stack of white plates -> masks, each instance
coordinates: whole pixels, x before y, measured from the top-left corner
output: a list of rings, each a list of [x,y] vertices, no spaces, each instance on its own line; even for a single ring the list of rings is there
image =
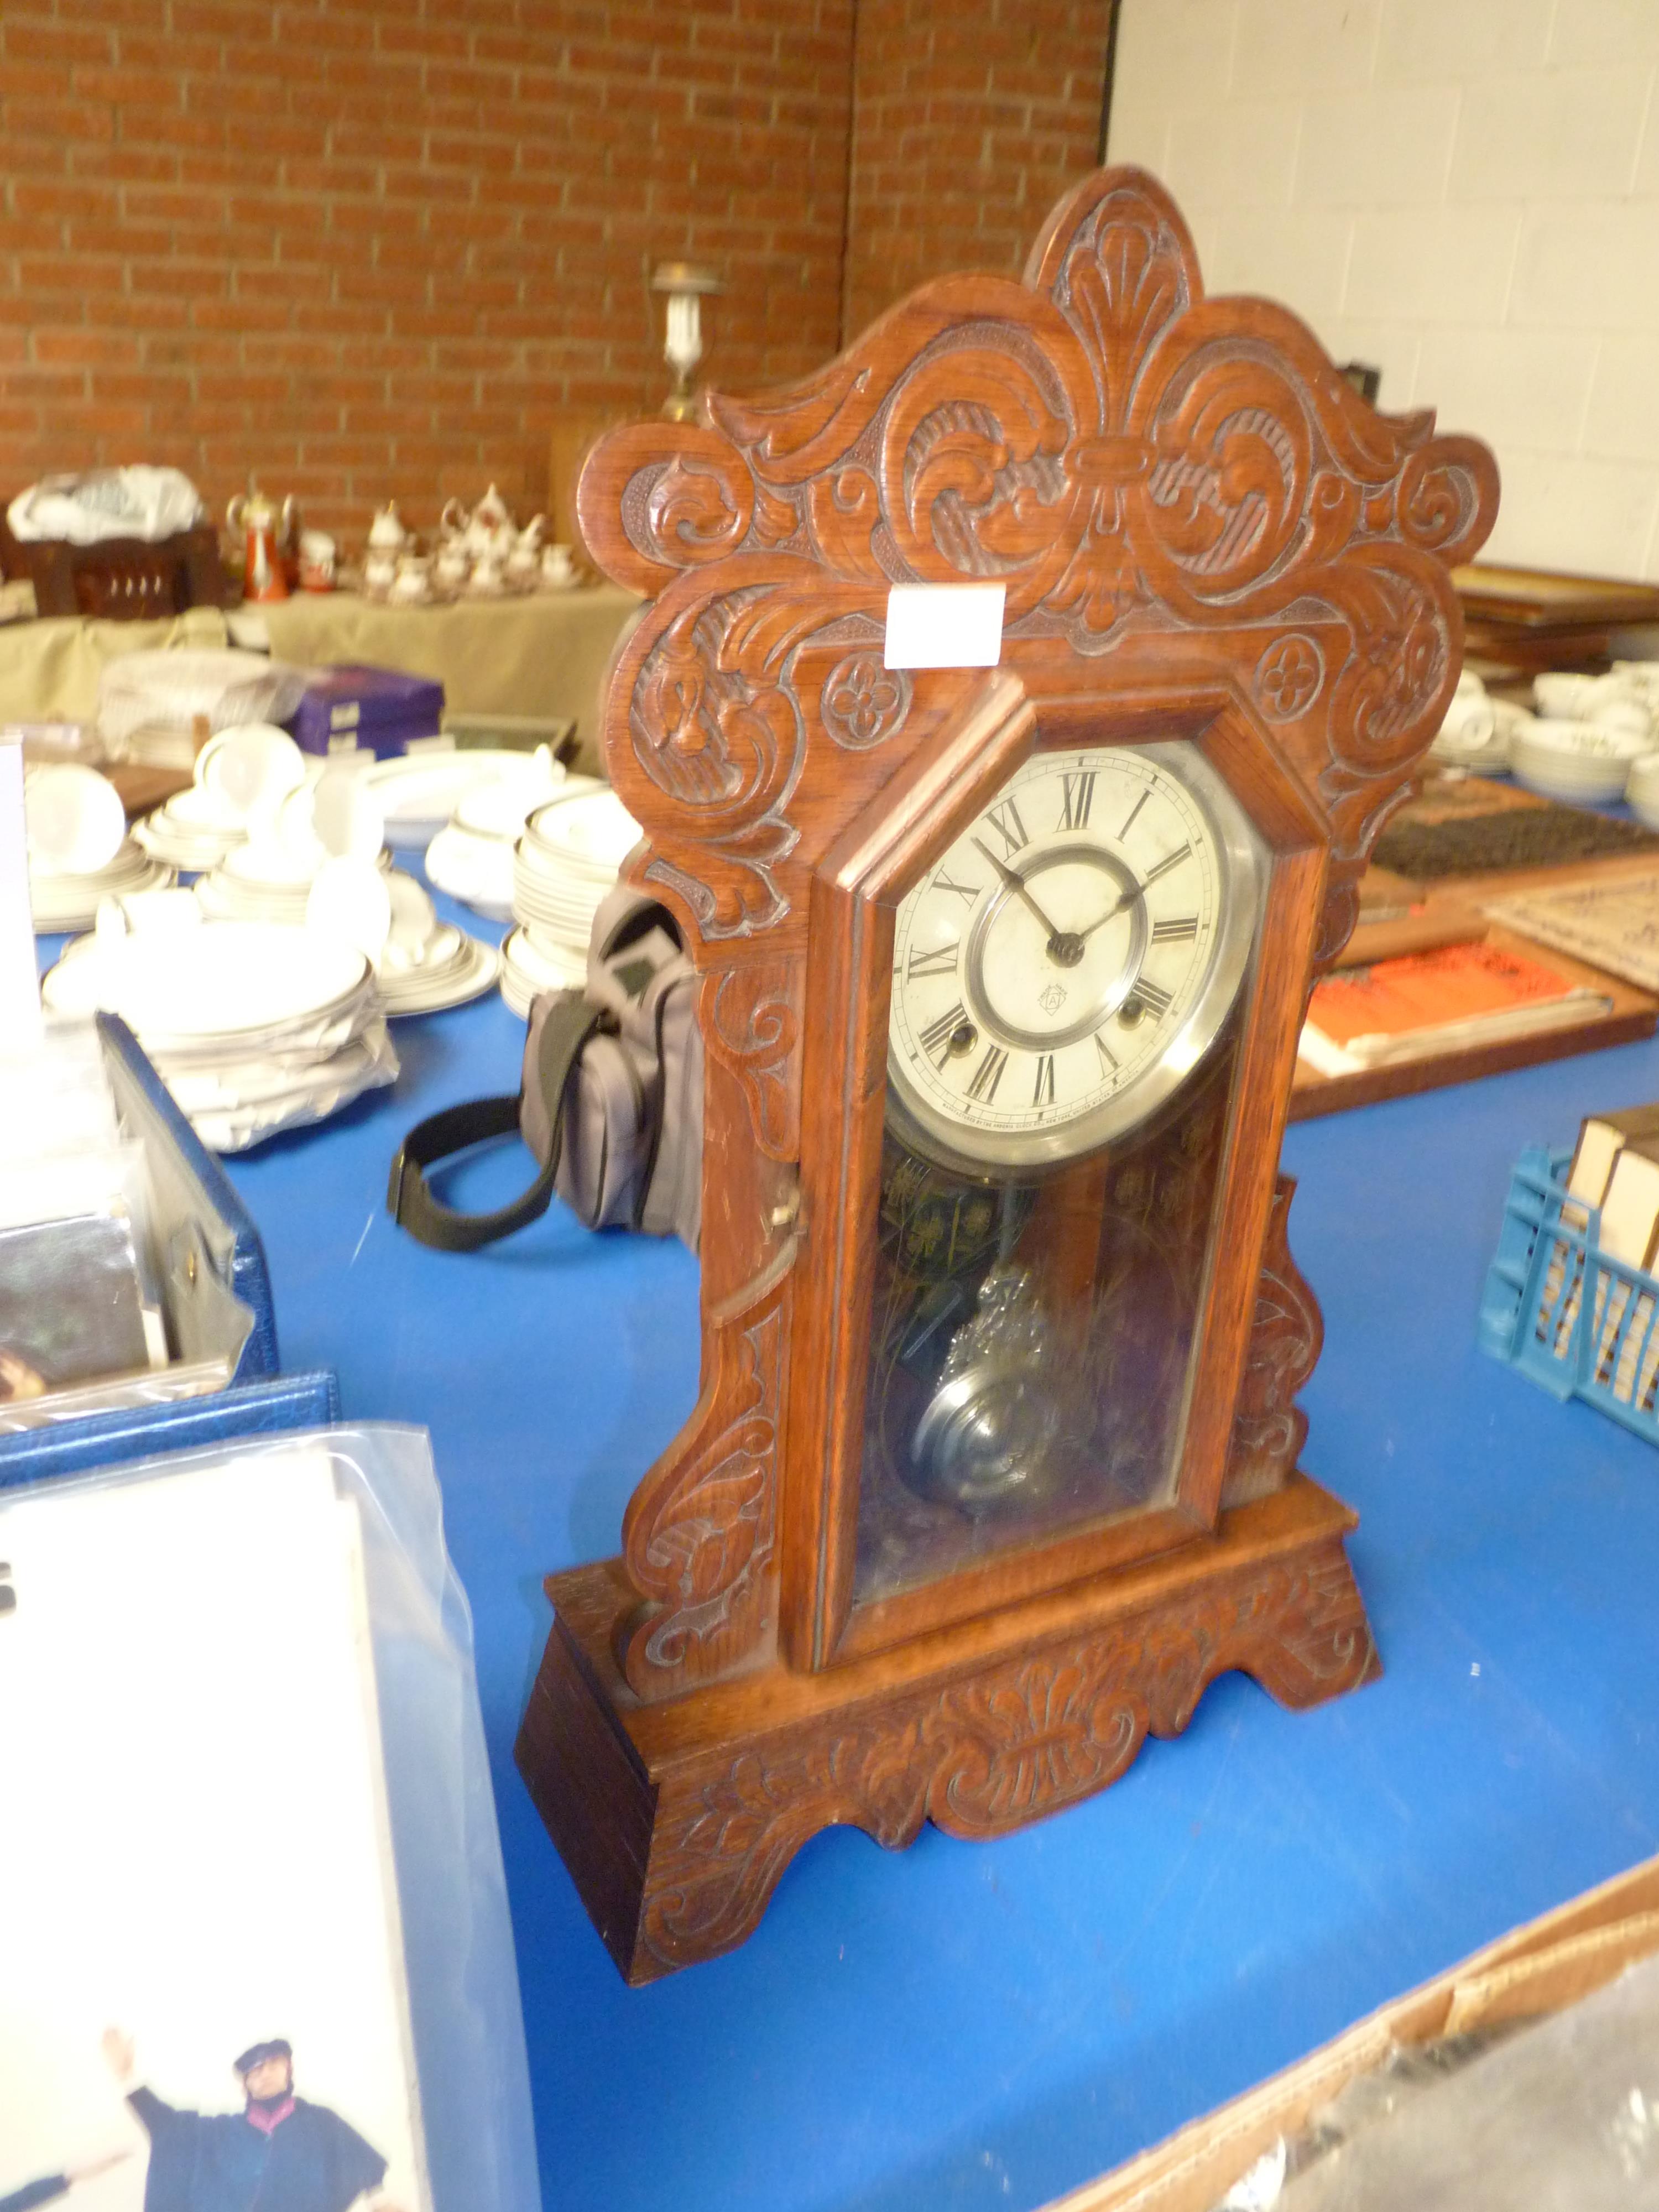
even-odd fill
[[[1650,829],[1659,830],[1659,752],[1647,752],[1638,757],[1631,764],[1626,791],[1627,802],[1640,820]]]
[[[584,988],[586,978],[586,957],[544,943],[532,928],[521,927],[508,934],[501,951],[501,988],[503,1000],[519,1018],[527,1019],[535,999],[549,990]]]
[[[622,864],[640,837],[640,828],[611,790],[602,787],[554,801],[535,811],[527,823],[514,856],[512,887],[514,915],[520,923],[535,929],[540,940],[586,956],[595,911],[617,881]]]
[[[42,934],[89,929],[103,898],[167,887],[174,880],[172,869],[149,857],[131,838],[126,838],[106,867],[88,874],[46,872],[31,862],[30,884],[33,929]]]
[[[586,978],[588,946],[596,910],[617,881],[621,865],[641,836],[638,825],[608,787],[589,786],[541,806],[529,819],[514,851],[512,876],[512,914],[520,925],[503,946],[502,996],[515,1012],[524,1016],[536,996],[546,990],[581,986]]]
[[[194,892],[205,914],[213,920],[239,920],[303,924],[307,899],[315,869],[270,843],[243,844],[228,852],[215,868],[199,878]]]
[[[547,788],[517,777],[478,784],[463,795],[448,824],[434,837],[426,854],[426,872],[432,884],[490,919],[503,921],[514,917],[514,848],[524,831],[527,816],[549,804]],[[566,804],[569,795],[603,792],[592,778],[567,778],[554,805]]]
[[[44,981],[42,1000],[52,1016],[80,1020],[103,1008],[125,1018],[205,1143],[219,1152],[239,1151],[277,1132],[319,1120],[368,1089],[392,1082],[398,1072],[369,961],[350,943],[313,928],[265,922],[203,921],[188,927],[144,927],[123,935],[120,912],[109,908],[95,935],[77,939]]]
[[[487,749],[414,753],[383,762],[368,772],[366,782],[380,800],[384,811],[386,842],[397,849],[425,849],[451,820],[462,800],[478,786],[497,781],[525,784],[540,799],[562,786],[566,773],[544,748],[532,753]]]
[[[136,839],[150,857],[173,868],[194,872],[215,868],[246,836],[246,821],[197,785],[177,793],[134,827]]]
[[[1595,723],[1545,718],[1516,737],[1511,744],[1511,767],[1518,780],[1538,793],[1568,802],[1595,804],[1617,799],[1625,793],[1632,760],[1650,748],[1649,739]]]

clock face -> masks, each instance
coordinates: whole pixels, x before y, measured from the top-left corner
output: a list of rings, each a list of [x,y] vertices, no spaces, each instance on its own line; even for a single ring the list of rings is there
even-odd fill
[[[931,1157],[990,1171],[1029,1171],[1073,1158],[1145,1121],[1204,1057],[1237,993],[1255,935],[1261,875],[1254,833],[1224,783],[1192,745],[1183,743],[1040,752],[1024,766],[902,902],[896,917],[890,1027],[890,1104],[897,1132]]]

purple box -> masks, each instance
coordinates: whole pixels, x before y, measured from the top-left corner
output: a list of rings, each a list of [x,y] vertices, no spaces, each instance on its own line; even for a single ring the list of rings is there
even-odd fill
[[[356,748],[371,751],[381,758],[404,751],[410,742],[439,733],[446,696],[441,683],[403,671],[360,665],[340,665],[315,671],[291,725],[295,740],[307,752],[320,755]]]

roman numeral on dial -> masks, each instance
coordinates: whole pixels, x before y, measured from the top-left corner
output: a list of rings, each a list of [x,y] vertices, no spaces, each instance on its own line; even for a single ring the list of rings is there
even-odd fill
[[[1115,1072],[1120,1065],[1116,1056],[1105,1039],[1103,1032],[1097,1030],[1093,1033],[1093,1042],[1103,1068]]]
[[[962,884],[949,878],[941,868],[933,879],[931,889],[957,894],[971,906],[980,895],[979,887]]]
[[[1173,995],[1143,976],[1138,979],[1125,1001],[1121,1012],[1133,1018],[1149,1012],[1160,1018],[1173,1003]]]
[[[1181,864],[1191,853],[1190,843],[1183,843],[1180,848],[1163,858],[1148,870],[1144,879],[1143,888]]]
[[[1037,1058],[1032,1105],[1038,1107],[1053,1104],[1055,1100],[1054,1056],[1051,1054],[1044,1054]]]
[[[1127,840],[1134,822],[1151,794],[1146,791],[1143,791],[1136,801],[1134,805],[1119,833],[1119,842]]]
[[[994,1100],[1001,1075],[1007,1063],[1008,1053],[994,1046],[989,1046],[977,1066],[966,1092],[969,1097],[988,1103]]]
[[[1189,941],[1196,939],[1199,925],[1197,916],[1156,921],[1151,932],[1151,943],[1157,944]]]
[[[1006,853],[1011,854],[1022,849],[1030,840],[1014,800],[1012,797],[988,811],[985,819],[1003,840]]]
[[[1059,828],[1062,830],[1077,830],[1086,827],[1090,821],[1097,780],[1096,773],[1091,771],[1063,775],[1063,807]]]
[[[952,940],[948,945],[927,951],[911,950],[906,969],[907,981],[933,975],[947,975],[955,972],[960,947],[960,940]]]
[[[969,1022],[964,1006],[959,1001],[921,1033],[920,1042],[924,1053],[942,1069],[951,1053],[952,1037],[957,1030]]]

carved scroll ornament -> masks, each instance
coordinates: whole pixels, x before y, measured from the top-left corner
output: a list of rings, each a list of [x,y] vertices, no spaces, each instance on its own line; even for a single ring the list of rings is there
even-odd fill
[[[1090,179],[1059,206],[1021,281],[972,275],[925,284],[816,375],[752,401],[705,392],[697,423],[643,423],[611,433],[583,471],[582,530],[609,574],[659,599],[615,672],[607,724],[612,775],[659,852],[648,873],[682,898],[705,936],[748,935],[786,923],[798,895],[804,800],[849,744],[879,746],[908,706],[877,684],[881,614],[890,583],[994,578],[1006,586],[1005,662],[1017,670],[1050,640],[1093,659],[1152,634],[1174,645],[1255,634],[1251,703],[1329,820],[1334,869],[1326,950],[1350,917],[1347,892],[1389,802],[1431,734],[1455,682],[1460,618],[1447,570],[1474,553],[1496,514],[1496,470],[1478,442],[1432,435],[1432,415],[1381,416],[1352,390],[1297,319],[1264,301],[1205,297],[1189,234],[1167,194],[1145,173],[1116,169]],[[840,629],[829,698],[807,702],[794,665],[800,647]],[[697,823],[689,837],[678,806],[690,802]]]

